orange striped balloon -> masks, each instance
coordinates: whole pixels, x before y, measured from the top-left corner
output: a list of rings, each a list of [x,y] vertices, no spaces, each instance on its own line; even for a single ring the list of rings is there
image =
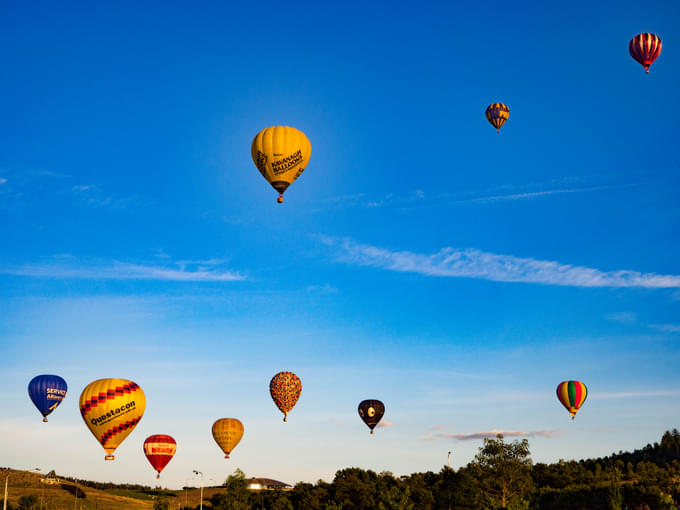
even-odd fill
[[[579,381],[562,381],[557,387],[557,396],[562,404],[572,416],[572,420],[574,419],[576,414],[586,399],[588,392],[586,385]]]
[[[642,33],[635,36],[629,43],[629,52],[633,59],[634,59],[644,67],[647,73],[649,73],[649,67],[656,59],[660,55],[662,47],[661,39],[657,35],[650,33]]]

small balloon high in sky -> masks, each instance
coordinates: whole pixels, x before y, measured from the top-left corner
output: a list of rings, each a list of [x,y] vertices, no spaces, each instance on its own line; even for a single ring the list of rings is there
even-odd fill
[[[253,140],[251,148],[251,155],[256,166],[260,172],[275,190],[279,192],[278,202],[283,203],[283,194],[288,188],[305,170],[311,155],[311,144],[305,134],[296,128],[285,126],[273,126],[260,131]]]

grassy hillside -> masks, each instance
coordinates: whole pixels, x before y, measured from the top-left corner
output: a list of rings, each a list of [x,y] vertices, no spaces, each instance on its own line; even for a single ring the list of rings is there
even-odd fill
[[[65,510],[69,509],[86,510],[117,510],[123,508],[131,510],[149,510],[153,508],[152,500],[145,501],[121,496],[77,485],[77,499],[76,495],[76,486],[73,482],[60,479],[60,483],[54,484],[44,484],[40,482],[44,475],[38,473],[8,469],[1,469],[0,474],[0,482],[2,486],[0,493],[1,498],[5,478],[9,475],[8,490],[8,502],[15,506],[17,505],[20,497],[33,494],[38,498],[40,509],[40,498],[43,502],[42,506],[43,510]]]
[[[8,502],[16,507],[20,497],[28,495],[35,495],[38,499],[38,508],[40,508],[40,501],[42,497],[42,510],[151,510],[153,506],[153,496],[140,491],[121,489],[98,490],[78,484],[76,497],[76,485],[71,481],[59,478],[60,483],[52,485],[39,482],[45,475],[33,472],[8,469],[0,469],[0,502],[2,498],[5,478],[9,475],[8,492]],[[171,495],[167,497],[171,510],[175,510],[185,505],[185,500],[189,507],[198,506],[200,501],[200,489],[190,489],[186,491],[165,491]],[[225,489],[213,488],[203,488],[204,508],[211,508],[208,500],[210,496]]]

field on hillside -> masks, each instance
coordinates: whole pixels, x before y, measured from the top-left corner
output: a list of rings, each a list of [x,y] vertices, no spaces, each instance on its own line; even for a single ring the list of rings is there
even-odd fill
[[[44,484],[40,482],[45,475],[33,472],[7,469],[0,469],[0,501],[4,487],[4,481],[8,476],[8,502],[14,506],[18,504],[19,499],[23,496],[34,495],[38,498],[38,509],[42,498],[42,510],[151,510],[153,506],[153,496],[140,491],[127,490],[123,489],[99,490],[78,484],[76,498],[76,485],[71,481],[60,478],[58,484]],[[191,507],[198,506],[200,501],[200,489],[190,489],[186,491],[166,491],[172,495],[166,497],[172,510],[180,508],[186,504]],[[204,507],[211,505],[206,501],[212,495],[224,489],[212,488],[205,488],[203,492],[204,500]]]

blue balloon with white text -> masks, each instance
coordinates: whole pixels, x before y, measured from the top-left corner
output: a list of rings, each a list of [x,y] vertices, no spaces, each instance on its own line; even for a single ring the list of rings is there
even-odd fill
[[[39,411],[43,416],[43,422],[48,422],[47,417],[62,401],[65,397],[67,392],[67,385],[65,380],[58,375],[45,375],[35,376],[29,383],[28,388],[29,395],[32,401]]]

